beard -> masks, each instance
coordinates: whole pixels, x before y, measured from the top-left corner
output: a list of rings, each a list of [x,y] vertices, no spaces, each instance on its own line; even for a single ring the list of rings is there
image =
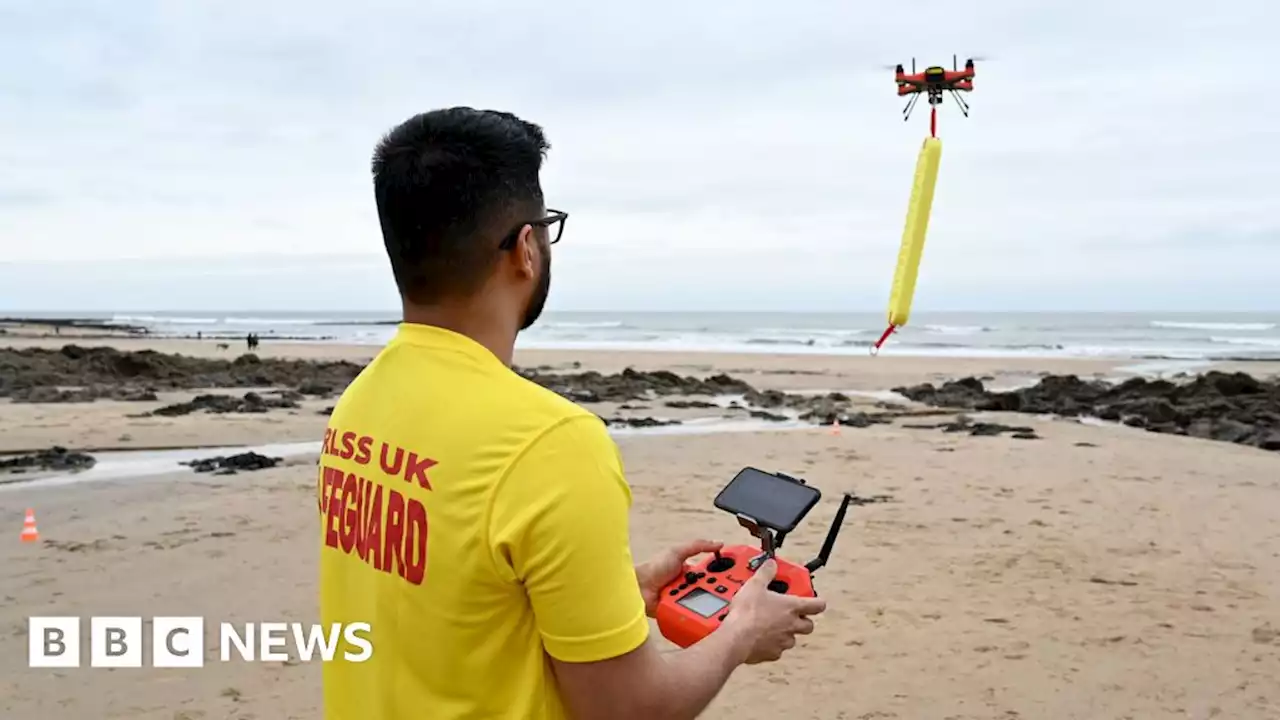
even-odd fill
[[[520,327],[521,332],[532,326],[540,316],[543,310],[549,294],[550,276],[550,256],[549,247],[544,247],[542,254],[542,269],[536,285],[524,314],[524,318]]]

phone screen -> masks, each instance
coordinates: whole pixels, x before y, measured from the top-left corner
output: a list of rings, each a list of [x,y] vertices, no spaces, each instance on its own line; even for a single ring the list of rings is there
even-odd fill
[[[821,495],[818,489],[797,483],[757,469],[748,467],[743,469],[720,493],[715,500],[715,507],[731,513],[747,515],[766,527],[783,532],[790,532],[818,501]]]

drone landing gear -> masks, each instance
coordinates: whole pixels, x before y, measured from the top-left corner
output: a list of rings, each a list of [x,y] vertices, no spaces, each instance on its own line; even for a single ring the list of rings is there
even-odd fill
[[[928,103],[931,107],[930,129],[932,137],[936,137],[937,117],[937,106],[943,103],[943,88],[931,87],[927,90],[928,98]],[[945,88],[945,91],[950,93],[964,116],[969,117],[970,107],[958,91],[952,88]],[[908,101],[903,111],[904,121],[908,121],[920,95],[914,93]]]
[[[919,98],[919,94],[913,94],[909,99],[903,111],[904,121],[909,120],[911,114]]]

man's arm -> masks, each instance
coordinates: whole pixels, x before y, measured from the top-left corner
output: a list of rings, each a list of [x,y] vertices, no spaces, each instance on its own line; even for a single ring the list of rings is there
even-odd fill
[[[735,669],[745,662],[750,648],[749,638],[727,625],[688,649],[663,653],[651,637],[636,650],[612,659],[587,663],[568,663],[553,659],[553,664],[564,702],[572,717],[578,720],[632,719],[681,720],[696,718],[717,695]]]
[[[731,622],[691,649],[663,654],[651,637],[629,545],[630,495],[614,443],[597,418],[585,417],[564,421],[535,440],[496,489],[489,531],[496,561],[526,588],[546,650],[552,659],[564,704],[578,720],[643,718],[657,720],[683,720],[695,718],[717,694],[734,668],[746,661],[751,645]]]

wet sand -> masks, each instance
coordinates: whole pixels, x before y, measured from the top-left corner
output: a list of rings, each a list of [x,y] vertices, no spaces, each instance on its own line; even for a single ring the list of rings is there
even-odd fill
[[[788,542],[783,554],[803,563],[817,551],[842,491],[892,495],[893,502],[853,508],[830,563],[815,579],[831,606],[815,633],[778,665],[741,669],[706,718],[1280,718],[1280,456],[1250,447],[1044,418],[995,416],[1004,423],[1036,426],[1040,440],[969,436],[893,425],[710,435],[618,436],[634,495],[633,544],[638,557],[698,534],[749,542],[733,518],[711,507],[715,492],[745,464],[797,474],[824,491],[824,500]],[[320,700],[318,663],[255,664],[213,661],[201,670],[43,670],[26,668],[26,618],[30,615],[203,615],[211,621],[273,620],[311,622],[316,618],[315,456],[301,454],[270,470],[222,477],[183,472],[46,488],[36,484],[0,486],[0,512],[12,534],[0,553],[0,716],[19,718],[265,719],[317,717]],[[725,370],[762,388],[882,391],[895,385],[982,374],[1012,384],[1047,371],[1114,375],[1118,363],[1061,361],[528,352],[517,359],[528,366],[671,369],[682,374]],[[319,398],[296,410],[255,415],[128,419],[148,403],[0,404],[0,441],[7,447],[159,446],[320,440],[325,422]],[[259,353],[367,359],[377,348],[265,344]],[[116,346],[217,355],[213,342],[120,339]],[[43,543],[18,544],[23,512],[35,508]]]

